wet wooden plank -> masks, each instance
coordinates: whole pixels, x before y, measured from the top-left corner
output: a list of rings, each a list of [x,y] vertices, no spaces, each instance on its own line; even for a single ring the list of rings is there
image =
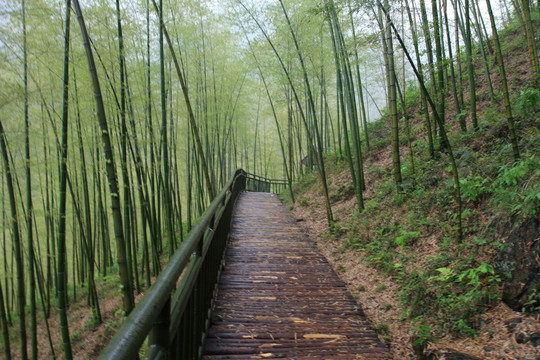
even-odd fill
[[[297,224],[291,215],[274,194],[246,192],[240,195],[234,214],[230,240],[225,257],[225,265],[219,283],[219,289],[212,317],[212,324],[208,333],[203,359],[266,359],[270,358],[357,359],[391,359],[390,353],[371,328],[362,311],[315,245]]]

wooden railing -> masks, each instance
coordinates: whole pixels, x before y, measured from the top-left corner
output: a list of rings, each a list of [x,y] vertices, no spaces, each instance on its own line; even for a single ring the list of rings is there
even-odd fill
[[[246,190],[256,192],[270,192],[278,194],[282,192],[287,188],[288,184],[287,180],[268,179],[254,174],[246,173],[247,178],[246,181]]]
[[[283,180],[271,180],[256,175],[248,174],[239,168],[233,175],[219,195],[215,198],[171,258],[168,264],[145,294],[100,355],[98,359],[136,359],[145,340],[148,336],[148,347],[145,357],[149,359],[197,359],[201,357],[210,320],[212,306],[222,265],[222,261],[229,233],[233,208],[238,195],[243,191],[272,192],[279,192],[285,189],[287,182]]]

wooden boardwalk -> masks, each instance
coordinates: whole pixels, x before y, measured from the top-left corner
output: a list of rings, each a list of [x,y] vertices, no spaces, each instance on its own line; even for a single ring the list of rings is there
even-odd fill
[[[273,193],[241,193],[234,213],[230,242],[226,251],[225,264],[219,284],[219,290],[206,343],[203,359],[247,359],[280,358],[298,359],[303,358],[334,359],[391,359],[390,353],[372,330],[362,311],[315,245],[297,224],[291,215]]]

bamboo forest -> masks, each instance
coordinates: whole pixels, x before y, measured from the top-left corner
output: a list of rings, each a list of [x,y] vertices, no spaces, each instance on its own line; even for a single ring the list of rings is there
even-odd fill
[[[249,359],[272,358],[363,359],[539,359],[540,333],[540,0],[1,0],[0,5],[0,232],[0,359]]]

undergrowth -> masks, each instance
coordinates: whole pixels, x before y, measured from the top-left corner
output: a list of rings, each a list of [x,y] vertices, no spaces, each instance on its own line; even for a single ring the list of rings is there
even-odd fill
[[[434,161],[426,161],[419,167],[417,176],[419,184],[404,194],[396,194],[392,179],[379,182],[373,198],[366,201],[366,209],[353,215],[341,226],[348,230],[342,237],[343,248],[361,252],[366,260],[391,276],[401,285],[400,298],[407,312],[402,317],[411,321],[416,332],[416,341],[425,342],[448,334],[456,336],[474,336],[480,324],[480,315],[490,306],[501,299],[500,285],[503,275],[496,273],[489,255],[504,245],[495,240],[493,229],[485,226],[480,217],[486,216],[493,218],[500,215],[529,218],[537,215],[540,205],[540,157],[531,153],[524,153],[520,162],[496,163],[493,177],[482,174],[492,170],[482,167],[485,154],[474,154],[475,161],[464,161],[463,166],[469,166],[469,175],[461,179],[466,236],[462,244],[456,243],[454,230],[453,189],[452,182],[438,176]],[[425,257],[422,251],[424,240],[435,237],[437,252]],[[529,307],[537,306],[536,299],[531,299]],[[396,217],[396,213],[404,213],[406,216]]]
[[[450,173],[447,155],[443,153],[436,159],[426,159],[426,143],[421,138],[415,142],[416,162],[415,185],[409,184],[403,193],[397,193],[390,171],[372,164],[379,150],[389,145],[389,135],[384,119],[368,125],[373,141],[365,166],[365,175],[373,189],[371,198],[365,199],[365,209],[361,212],[357,211],[337,223],[334,232],[325,234],[341,241],[343,252],[347,249],[357,252],[363,259],[395,279],[400,286],[399,298],[405,310],[402,319],[410,322],[415,333],[415,346],[421,346],[442,336],[475,336],[481,324],[480,317],[484,311],[501,300],[501,283],[509,273],[495,273],[492,255],[506,245],[497,240],[496,231],[488,223],[497,218],[527,219],[537,216],[540,209],[540,157],[539,132],[540,91],[528,88],[515,97],[513,104],[517,117],[522,160],[513,161],[511,147],[507,139],[506,120],[494,107],[486,107],[481,121],[481,130],[476,132],[455,132],[451,137],[459,170],[463,204],[464,240],[460,243],[456,240],[454,186]],[[314,174],[308,174],[295,186],[299,206],[312,206],[305,193],[317,182]],[[338,184],[330,181],[331,202],[347,200],[354,196],[352,185],[347,183]],[[348,169],[346,164],[333,161],[328,178]],[[524,310],[540,311],[540,300],[532,296],[524,306]],[[403,153],[402,169],[406,182],[413,174]]]

